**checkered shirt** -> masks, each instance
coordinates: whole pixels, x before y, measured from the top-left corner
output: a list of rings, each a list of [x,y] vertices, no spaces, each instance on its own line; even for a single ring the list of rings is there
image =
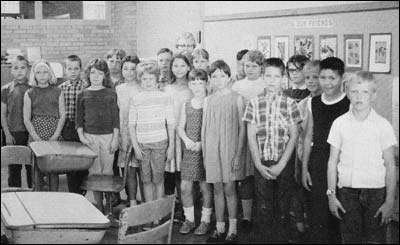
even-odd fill
[[[66,118],[68,118],[72,121],[75,122],[76,105],[78,92],[79,93],[83,88],[83,83],[81,80],[74,84],[73,84],[68,80],[59,86],[63,93],[64,97],[65,104]]]

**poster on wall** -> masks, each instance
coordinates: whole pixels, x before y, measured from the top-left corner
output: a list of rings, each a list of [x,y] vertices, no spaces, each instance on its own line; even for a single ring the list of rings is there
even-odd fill
[[[369,71],[377,73],[389,73],[391,65],[391,35],[389,32],[384,34],[370,34],[370,40],[369,63]]]
[[[289,58],[289,36],[276,36],[274,40],[274,57],[278,57],[279,58],[286,64]]]
[[[319,57],[320,55],[320,60],[322,60],[329,57],[337,57],[337,35],[320,35],[319,42],[320,43],[319,48],[319,53],[320,51]]]
[[[362,64],[363,58],[362,54],[363,50],[363,34],[353,34],[349,35],[344,35],[344,46],[345,56],[344,54],[345,60],[345,65],[346,71],[354,71],[361,70],[362,68]]]
[[[314,43],[314,37],[310,35],[306,35],[308,36],[295,36],[295,47],[294,54],[297,55],[304,55],[310,59],[311,60],[313,59]]]
[[[269,36],[259,36],[257,39],[257,50],[261,51],[266,59],[271,57],[271,37]]]

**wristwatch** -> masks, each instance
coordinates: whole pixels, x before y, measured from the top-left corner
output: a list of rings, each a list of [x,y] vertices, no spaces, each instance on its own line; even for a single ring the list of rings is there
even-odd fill
[[[326,195],[329,196],[337,194],[336,193],[336,191],[334,190],[329,189],[326,191]]]

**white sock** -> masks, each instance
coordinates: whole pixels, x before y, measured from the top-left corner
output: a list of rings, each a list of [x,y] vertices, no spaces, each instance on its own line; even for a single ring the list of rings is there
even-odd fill
[[[229,230],[227,235],[229,236],[229,235],[233,234],[237,234],[237,219],[230,219],[229,217]]]
[[[208,208],[202,207],[202,211],[201,222],[210,223],[210,219],[212,212],[212,208]]]
[[[192,207],[186,207],[188,208],[183,207],[184,213],[186,220],[191,221],[189,222],[194,222],[194,206],[190,206]]]
[[[224,233],[225,231],[225,222],[216,222],[216,228],[219,233]]]

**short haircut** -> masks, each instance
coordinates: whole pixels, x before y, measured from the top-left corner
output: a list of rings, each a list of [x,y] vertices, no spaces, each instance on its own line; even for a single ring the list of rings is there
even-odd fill
[[[192,40],[195,46],[196,46],[196,42],[195,38],[193,34],[189,32],[185,32],[183,33],[179,36],[178,37],[176,40],[176,44],[180,39],[191,40]]]
[[[140,61],[137,55],[128,55],[130,56],[125,56],[122,60],[121,67],[121,69],[126,62],[130,62],[136,64],[136,65],[140,63]]]
[[[358,72],[350,74],[345,84],[346,90],[348,90],[351,84],[357,84],[368,83],[373,85],[373,91],[376,92],[377,88],[377,83],[375,78],[373,74],[367,71],[358,71]]]
[[[328,57],[320,62],[320,71],[324,70],[325,69],[329,69],[335,71],[339,74],[339,76],[343,77],[344,71],[344,62],[340,59],[336,57]]]
[[[56,85],[57,83],[57,79],[48,61],[43,59],[38,59],[40,60],[35,61],[33,65],[32,66],[29,79],[29,83],[30,85],[35,87],[38,86],[37,81],[35,75],[36,68],[40,65],[44,65],[44,66],[48,67],[49,71],[50,77],[49,81],[48,81],[50,85]]]
[[[141,79],[144,74],[151,74],[155,75],[157,81],[158,81],[160,73],[157,65],[152,63],[142,63],[144,62],[137,64],[137,76],[138,80],[142,80]]]
[[[258,50],[250,50],[243,58],[246,60],[250,60],[248,61],[253,62],[261,66],[263,65],[263,62],[264,56],[262,52]]]
[[[320,65],[321,61],[319,60],[313,60],[308,62],[304,65],[303,69],[305,70],[313,68],[317,68],[320,69]]]
[[[206,71],[202,69],[195,69],[189,72],[189,81],[200,80],[204,80],[202,81],[208,82],[208,75]]]
[[[307,56],[303,55],[292,55],[287,62],[287,70],[290,62],[291,63],[294,64],[297,68],[301,68],[302,69],[306,63],[308,63],[310,60]]]
[[[120,49],[112,49],[108,51],[104,56],[105,59],[107,60],[115,55],[116,55],[116,57],[122,60],[126,55],[126,52],[124,50]]]
[[[242,60],[243,56],[248,53],[249,50],[245,49],[241,50],[236,54],[236,60],[238,61]]]
[[[231,72],[230,68],[226,62],[222,60],[217,60],[211,64],[210,71],[210,75],[216,71],[218,69],[222,70],[222,71],[230,77],[231,77]]]
[[[106,87],[111,88],[112,86],[112,81],[111,81],[109,69],[107,63],[104,59],[98,58],[94,58],[89,61],[89,64],[86,69],[85,72],[86,77],[90,87],[91,83],[90,78],[90,75],[91,69],[94,68],[103,72],[104,72],[103,86]]]
[[[196,48],[192,53],[191,62],[192,64],[194,59],[200,57],[206,59],[208,62],[209,60],[209,54],[207,50],[202,48]]]
[[[76,61],[79,62],[79,66],[82,70],[82,62],[80,58],[76,55],[70,55],[68,56],[67,56],[64,62],[65,62],[65,67],[67,63],[68,62],[72,62]]]
[[[13,57],[11,61],[11,65],[14,66],[16,62],[25,62],[25,64],[27,67],[28,69],[29,63],[29,62],[25,57],[21,55],[16,55],[18,56]]]
[[[173,52],[168,48],[162,48],[157,52],[157,56],[163,53],[168,53],[172,56],[173,56]]]
[[[279,58],[267,58],[269,59],[264,59],[263,64],[264,70],[268,67],[272,67],[279,68],[281,71],[282,77],[285,73],[285,65],[283,61]]]
[[[176,59],[180,59],[184,60],[184,62],[188,65],[189,69],[192,69],[192,63],[190,62],[191,58],[181,53],[177,53],[179,54],[174,55],[171,61],[170,66],[170,70],[172,71],[172,69],[174,62]],[[171,72],[172,79],[171,83],[173,83],[177,80],[176,79],[175,75]],[[187,73],[186,78],[188,78],[188,74]]]

